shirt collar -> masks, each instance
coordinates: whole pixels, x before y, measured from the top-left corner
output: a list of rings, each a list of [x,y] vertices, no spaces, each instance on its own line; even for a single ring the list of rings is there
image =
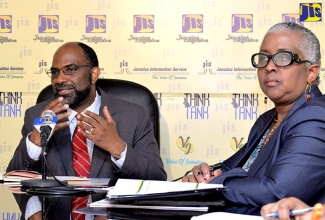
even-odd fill
[[[96,94],[94,102],[88,107],[85,109],[88,110],[97,114],[99,114],[99,111],[101,103],[101,97],[96,90]],[[77,112],[70,108],[68,108],[67,111],[72,113],[71,114],[68,118],[69,120],[70,123],[73,120],[78,113],[79,112]],[[82,113],[81,113],[81,114],[85,115]]]

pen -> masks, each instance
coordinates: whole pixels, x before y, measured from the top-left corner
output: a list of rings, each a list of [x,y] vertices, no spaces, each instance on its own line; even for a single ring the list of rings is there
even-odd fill
[[[309,207],[307,208],[295,210],[291,210],[289,213],[289,217],[292,217],[297,215],[301,215],[313,210],[314,210],[314,207]],[[278,212],[274,212],[276,213],[271,213],[266,215],[266,217],[274,218],[278,218],[279,217]]]
[[[209,171],[211,172],[221,168],[222,167],[222,163],[219,163],[209,166]],[[178,178],[174,180],[171,181],[177,181],[183,178],[183,176]],[[188,175],[187,174],[191,172],[191,170],[190,170],[186,172],[184,176]],[[202,176],[202,173],[203,172],[199,171],[196,173],[199,175],[201,174]]]
[[[209,166],[209,169],[210,173],[216,170],[221,168],[222,167],[222,163],[219,163]],[[197,172],[198,175],[202,175],[203,173],[200,171]]]

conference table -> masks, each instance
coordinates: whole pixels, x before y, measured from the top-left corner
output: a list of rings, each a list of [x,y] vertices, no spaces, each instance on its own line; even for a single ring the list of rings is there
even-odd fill
[[[253,207],[241,206],[225,202],[221,200],[217,202],[221,205],[210,207],[208,211],[191,211],[169,210],[153,210],[141,209],[111,208],[86,208],[94,212],[97,217],[93,219],[120,219],[118,220],[138,219],[147,220],[145,219],[166,220],[174,219],[181,220],[186,220],[190,219],[194,216],[198,216],[209,213],[214,212],[233,213],[245,215],[250,215],[255,217],[260,215],[260,207]],[[10,192],[6,187],[0,186],[0,193],[1,197],[0,202],[0,220],[9,219],[20,219],[21,213],[19,207],[25,205],[20,203],[25,200],[20,198],[28,195],[24,194]],[[44,198],[51,200],[51,196],[44,196],[46,197],[41,197],[40,201],[44,201]],[[64,199],[66,196],[61,197],[56,195],[52,197],[55,199]],[[51,216],[47,216],[47,219],[51,219]],[[234,219],[240,219],[237,215]],[[228,218],[219,218],[222,219],[229,219]],[[219,219],[218,217],[213,219]]]

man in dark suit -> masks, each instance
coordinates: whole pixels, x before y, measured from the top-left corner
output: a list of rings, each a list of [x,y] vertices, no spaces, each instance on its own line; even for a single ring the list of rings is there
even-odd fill
[[[22,133],[22,138],[6,171],[22,169],[41,171],[40,153],[41,155],[40,133],[33,125],[34,119],[38,117],[46,110],[52,110],[56,115],[58,120],[53,133],[47,145],[48,149],[47,160],[51,174],[61,176],[67,175],[76,176],[73,164],[72,139],[73,134],[76,128],[86,137],[91,166],[89,176],[93,178],[109,178],[113,179],[122,178],[166,180],[166,176],[157,143],[155,139],[152,125],[147,112],[143,107],[109,95],[95,85],[100,73],[97,56],[93,49],[83,43],[75,42],[69,42],[61,46],[54,54],[51,68],[48,72],[56,98],[36,105],[26,111]],[[71,198],[65,200],[64,204],[60,204],[61,208],[71,212]],[[27,218],[33,215],[33,211],[27,210],[28,214]],[[21,213],[25,215],[25,209]]]

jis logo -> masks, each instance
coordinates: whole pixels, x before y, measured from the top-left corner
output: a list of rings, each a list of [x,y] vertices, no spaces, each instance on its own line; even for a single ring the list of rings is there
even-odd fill
[[[39,33],[59,33],[59,16],[57,15],[39,15],[38,24],[38,29]]]
[[[232,33],[248,33],[253,32],[253,15],[251,14],[233,14],[232,17]]]
[[[134,15],[133,28],[134,33],[154,33],[154,15]]]
[[[300,17],[300,21],[305,22],[313,22],[322,21],[322,4],[320,3],[300,3],[300,7],[299,11]]]
[[[289,22],[296,23],[302,26],[304,25],[303,22],[300,21],[300,15],[297,13],[294,14],[293,12],[292,14],[290,13],[286,14],[283,14],[282,17],[282,22]]]
[[[0,15],[0,33],[11,33],[12,31],[12,16],[10,15]]]
[[[104,15],[87,15],[86,18],[86,33],[106,33],[106,16]]]
[[[203,33],[203,15],[201,14],[196,14],[198,15],[193,14],[189,14],[187,15],[183,15],[182,18],[182,33]]]

